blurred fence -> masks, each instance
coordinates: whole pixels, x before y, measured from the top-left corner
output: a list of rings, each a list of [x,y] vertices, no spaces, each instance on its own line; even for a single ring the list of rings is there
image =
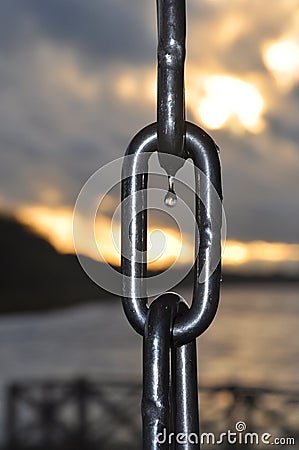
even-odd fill
[[[5,411],[6,423],[5,435],[6,441],[5,449],[10,450],[89,450],[112,450],[116,449],[129,450],[141,449],[141,426],[140,411],[141,385],[128,382],[95,382],[82,379],[71,381],[38,381],[13,383],[8,387]],[[244,436],[245,432],[252,432],[261,435],[265,433],[271,434],[271,440],[281,437],[281,445],[275,445],[275,449],[299,448],[299,393],[232,386],[215,386],[200,388],[201,430],[205,435],[203,448],[214,448],[229,449],[233,447],[224,437],[221,444],[216,442],[209,433],[213,433],[216,440],[220,440],[220,434],[229,431],[236,432],[236,423],[244,422],[247,429],[236,434]],[[269,448],[269,446],[253,439],[244,445],[239,441],[234,448]],[[292,441],[287,444],[287,438],[293,438],[296,442]]]

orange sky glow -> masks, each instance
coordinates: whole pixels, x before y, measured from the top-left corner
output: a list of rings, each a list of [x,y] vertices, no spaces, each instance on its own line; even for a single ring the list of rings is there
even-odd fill
[[[280,242],[271,242],[259,241],[243,242],[235,240],[227,240],[224,245],[223,264],[226,269],[233,271],[242,271],[250,267],[255,267],[267,272],[283,268],[285,263],[299,267],[299,244],[291,244]],[[69,209],[65,208],[52,209],[41,206],[28,206],[20,209],[17,215],[18,220],[32,228],[47,239],[59,251],[63,253],[74,253],[74,248],[72,234],[72,226],[73,212]],[[191,237],[182,243],[180,234],[169,228],[163,228],[159,230],[148,229],[149,239],[148,243],[149,253],[148,267],[153,270],[165,269],[176,261],[180,265],[188,264],[193,258],[193,245]],[[111,232],[111,221],[105,218],[100,218],[96,230],[96,242],[101,254],[90,251],[91,245],[84,238],[84,229],[87,225],[82,218],[82,239],[79,243],[78,250],[82,253],[101,261],[106,260],[109,264],[120,265],[120,227],[118,223]]]

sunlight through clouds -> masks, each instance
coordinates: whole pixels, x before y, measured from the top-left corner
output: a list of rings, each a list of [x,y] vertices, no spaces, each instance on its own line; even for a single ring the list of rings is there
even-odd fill
[[[263,124],[262,115],[264,108],[264,100],[257,87],[250,83],[232,76],[224,75],[207,75],[203,77],[199,77],[197,94],[195,86],[191,86],[191,93],[188,97],[192,111],[201,122],[210,129],[218,129],[226,127],[230,127],[234,129],[240,127],[251,132],[257,133],[263,130]]]
[[[280,86],[288,88],[291,88],[299,78],[299,41],[288,39],[284,39],[279,41],[273,42],[265,46],[263,54],[264,63],[268,69],[273,75]]]

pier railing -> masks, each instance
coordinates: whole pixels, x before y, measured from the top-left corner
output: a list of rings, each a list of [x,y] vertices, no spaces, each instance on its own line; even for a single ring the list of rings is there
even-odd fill
[[[141,448],[141,424],[140,415],[141,385],[137,383],[108,381],[102,382],[89,381],[84,378],[71,381],[52,380],[17,382],[11,384],[7,389],[6,404],[4,413],[6,421],[4,433],[6,443],[4,448],[8,450],[94,450],[112,450],[122,448],[122,450],[136,450]],[[271,434],[271,439],[281,438],[281,445],[276,444],[275,449],[298,448],[299,442],[299,392],[236,386],[201,386],[201,430],[204,449],[212,448],[231,449],[235,446],[228,443],[226,438],[221,438],[221,433],[230,432],[237,432],[236,426],[241,423],[247,427],[243,431],[240,427],[238,436],[251,433],[245,448],[258,449],[270,447],[261,441],[257,444],[255,435],[261,436],[265,433]],[[293,438],[296,445],[291,441],[283,441],[283,438]],[[243,448],[240,442],[234,448]]]

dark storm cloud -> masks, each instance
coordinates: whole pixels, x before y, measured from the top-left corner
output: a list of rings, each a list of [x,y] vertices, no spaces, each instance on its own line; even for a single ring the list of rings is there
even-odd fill
[[[49,39],[66,46],[79,50],[83,56],[96,60],[102,60],[119,59],[127,61],[144,61],[147,57],[152,56],[156,43],[147,24],[148,9],[143,6],[138,0],[125,1],[111,0],[2,0],[0,6],[1,25],[0,29],[1,47],[5,50],[11,51],[15,48],[26,50],[30,44],[38,39]]]
[[[283,101],[279,103],[279,108],[273,110],[268,113],[267,118],[268,125],[271,131],[276,138],[283,138],[293,142],[295,145],[299,146],[299,137],[298,116],[299,94],[299,85],[297,84],[286,94],[284,96]]]
[[[221,131],[213,133],[221,149],[221,156],[223,175],[224,202],[228,227],[228,236],[243,240],[256,240],[298,242],[299,216],[298,187],[299,157],[297,148],[286,149],[287,142],[270,134],[253,136],[249,134],[245,134],[239,137],[230,135],[226,132]]]
[[[0,4],[0,133],[1,163],[0,167],[1,195],[8,203],[16,204],[42,202],[43,190],[55,188],[60,190],[62,202],[72,206],[82,185],[94,170],[111,159],[121,156],[128,141],[131,128],[128,119],[127,109],[113,94],[113,87],[109,85],[109,64],[124,62],[128,64],[144,63],[149,54],[154,61],[156,41],[148,22],[149,10],[136,0],[125,2],[114,0],[66,0],[3,0]],[[64,62],[64,51],[67,56],[71,51],[75,56],[77,65],[84,68],[84,75],[91,73],[102,76],[107,88],[100,97],[95,96],[94,102],[85,101],[68,91],[67,86],[60,87],[57,71]],[[139,109],[138,116],[142,120],[143,115]]]
[[[139,102],[128,115],[128,103],[120,101],[113,87],[113,79],[116,71],[99,72],[103,80],[99,84],[100,93],[95,93],[93,98],[80,97],[80,88],[89,78],[89,71],[80,73],[80,68],[71,62],[63,59],[64,54],[59,54],[59,47],[49,48],[40,53],[33,48],[17,55],[0,55],[0,143],[1,153],[0,176],[1,196],[8,204],[36,203],[43,202],[44,191],[56,189],[61,193],[56,201],[72,207],[83,184],[92,173],[104,164],[123,155],[131,136],[140,128],[150,121],[147,102]],[[79,70],[78,92],[69,91],[68,87],[60,83],[60,70],[64,63],[68,70]]]

